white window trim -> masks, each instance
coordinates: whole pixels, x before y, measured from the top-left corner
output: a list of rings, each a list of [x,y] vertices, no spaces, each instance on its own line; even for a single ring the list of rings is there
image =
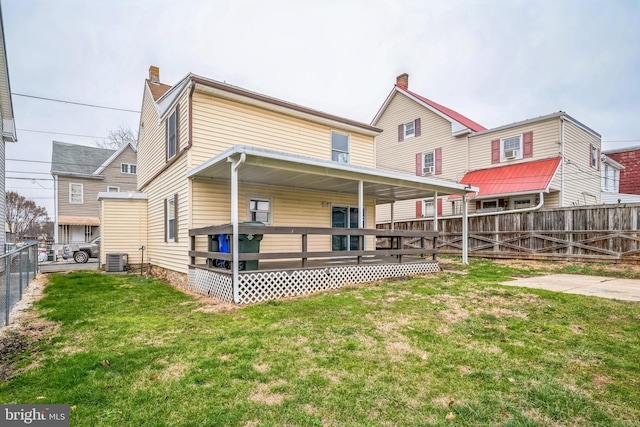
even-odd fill
[[[481,203],[481,209],[497,209],[499,206],[498,199],[490,199],[488,200],[482,200]],[[485,203],[492,203],[490,202],[495,202],[495,208],[494,206],[490,207],[485,207]]]
[[[500,139],[500,150],[501,162],[505,162],[514,160],[518,160],[523,158],[523,153],[524,149],[523,144],[523,133],[518,135],[514,135]],[[504,145],[505,141],[514,138],[519,138],[519,144],[518,155],[512,158],[507,158],[505,155],[505,150]]]
[[[120,192],[120,187],[114,186],[107,186],[107,192],[110,192],[110,189],[115,189],[115,192]]]
[[[431,150],[433,151],[427,151],[422,153],[422,175],[424,176],[431,175],[435,174],[436,159],[435,150]],[[430,172],[426,171],[425,173],[425,170],[426,166],[425,157],[428,154],[432,154],[433,161]]]
[[[122,164],[121,162],[120,173],[125,174],[137,174],[137,164],[123,163]],[[131,172],[131,168],[132,166],[136,168],[136,172]],[[123,166],[126,165],[126,171],[127,172],[123,171]]]
[[[251,201],[265,201],[269,203],[268,217],[269,221],[267,222],[262,221],[265,225],[269,225],[273,223],[273,203],[271,197],[255,196],[249,196],[247,202],[247,221],[253,221],[251,217]],[[263,212],[265,211],[260,211]]]
[[[331,158],[333,162],[333,154],[334,152],[341,153],[346,153],[347,157],[347,162],[342,162],[334,161],[337,163],[350,164],[351,157],[350,154],[350,145],[351,141],[350,134],[343,133],[338,131],[332,130],[331,133]],[[333,135],[334,133],[346,136],[347,138],[347,151],[336,149],[334,148],[333,143]]]
[[[422,216],[425,218],[432,218],[435,216],[436,210],[436,204],[433,198],[422,199]],[[427,211],[427,206],[431,204],[432,210],[432,211],[430,215]]]
[[[532,197],[523,197],[510,200],[512,202],[514,211],[515,210],[520,209],[525,209],[536,205],[532,202],[535,201],[535,198],[531,196]],[[527,206],[521,207],[517,207],[518,202],[523,202],[526,201],[530,204]]]
[[[79,183],[69,183],[69,204],[84,204],[83,199],[84,193],[83,184]],[[72,193],[73,195],[72,187],[75,186],[79,186],[80,188],[80,201],[73,201],[72,198]]]
[[[415,137],[415,121],[413,121],[411,122],[406,123],[403,125],[404,131],[404,139]],[[414,127],[413,128],[411,133],[407,133],[408,129],[408,125],[412,125]]]
[[[174,215],[173,222],[177,221],[177,218],[175,216],[175,196],[167,197],[166,208],[166,225],[165,223],[166,230],[167,242],[171,243],[175,241],[175,235],[172,238],[171,235],[173,232],[175,234],[175,225],[171,228],[171,216]]]
[[[598,154],[598,149],[596,146],[592,146],[591,149],[592,150],[591,155],[591,166],[592,168],[597,170],[598,168],[598,161],[599,163]]]

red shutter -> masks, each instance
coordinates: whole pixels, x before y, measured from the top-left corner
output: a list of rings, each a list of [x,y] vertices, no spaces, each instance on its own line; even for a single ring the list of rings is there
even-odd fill
[[[589,149],[589,166],[592,167],[593,163],[593,146],[594,145],[590,144]]]
[[[402,142],[404,139],[404,124],[400,124],[399,126],[398,124],[398,142]]]
[[[527,132],[523,134],[523,156],[524,158],[528,158],[533,156],[533,132]]]
[[[443,203],[442,205],[442,200],[443,199],[439,198],[437,200],[437,214],[438,216],[442,216],[442,209]]]
[[[423,215],[422,208],[422,204],[423,204],[421,200],[417,201],[416,202],[416,218],[421,218]]]
[[[481,201],[476,201],[476,210],[480,210],[481,208]]]
[[[422,161],[422,157],[423,157],[422,153],[416,153],[415,164],[416,170],[416,175],[418,176],[422,176],[423,174]]]
[[[436,148],[435,151],[435,174],[437,175],[442,173],[442,149],[440,148]]]
[[[600,171],[600,165],[601,167],[600,162],[601,164],[600,159],[600,149],[598,149],[597,152],[598,157],[597,158],[597,170]]]
[[[420,118],[416,118],[414,123],[415,137],[419,137],[421,134],[421,120]]]
[[[492,164],[499,163],[500,161],[500,140],[493,140],[491,143],[491,160]]]

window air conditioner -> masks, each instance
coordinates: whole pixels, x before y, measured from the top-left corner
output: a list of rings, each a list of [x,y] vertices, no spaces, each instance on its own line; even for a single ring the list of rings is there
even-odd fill
[[[433,174],[434,170],[434,167],[432,166],[426,166],[424,167],[423,168],[423,175]]]
[[[515,150],[508,150],[504,152],[505,158],[509,159],[513,159],[516,158],[517,154],[517,151]]]

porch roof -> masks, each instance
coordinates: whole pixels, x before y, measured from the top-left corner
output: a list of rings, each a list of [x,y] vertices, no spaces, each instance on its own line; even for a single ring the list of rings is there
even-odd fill
[[[432,197],[436,191],[440,195],[463,194],[478,191],[475,187],[441,180],[410,175],[397,172],[344,164],[331,161],[286,153],[278,151],[242,145],[236,145],[187,172],[187,178],[210,179],[229,182],[231,165],[226,159],[244,157],[238,178],[241,184],[256,184],[316,191],[325,191],[346,194],[358,194],[358,183],[363,180],[363,196],[376,199],[377,204],[388,203],[399,200],[407,200],[419,198]]]

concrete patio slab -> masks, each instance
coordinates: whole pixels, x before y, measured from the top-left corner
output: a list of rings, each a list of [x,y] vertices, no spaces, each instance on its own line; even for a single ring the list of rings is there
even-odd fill
[[[526,278],[519,278],[513,281],[500,283],[503,285],[510,286],[517,286],[547,290],[574,294],[578,294],[620,300],[640,302],[640,280],[634,279],[619,279],[608,277],[561,274],[552,275]]]

